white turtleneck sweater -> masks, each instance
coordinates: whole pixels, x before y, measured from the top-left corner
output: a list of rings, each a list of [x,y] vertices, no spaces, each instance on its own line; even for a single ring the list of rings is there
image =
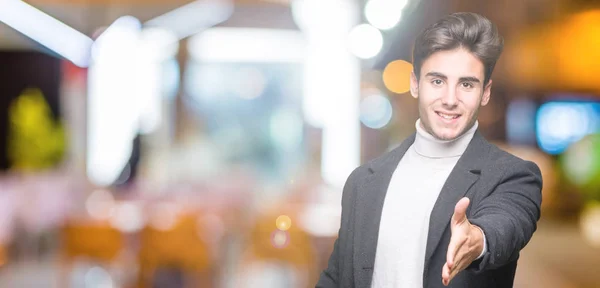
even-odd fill
[[[441,190],[449,175],[471,140],[478,126],[477,122],[470,129],[457,139],[446,141],[438,140],[428,133],[421,127],[420,120],[417,120],[416,126],[417,134],[414,142],[400,161],[391,179],[383,206],[372,283],[371,287],[375,288],[384,287],[405,287],[409,288],[422,287],[425,254],[428,235],[430,214]],[[484,251],[481,255],[486,251],[484,235]]]

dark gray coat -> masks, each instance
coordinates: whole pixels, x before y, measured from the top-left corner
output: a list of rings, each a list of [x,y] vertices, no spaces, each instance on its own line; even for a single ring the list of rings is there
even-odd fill
[[[542,180],[540,171],[536,164],[516,157],[491,144],[477,131],[446,181],[431,213],[423,274],[424,287],[443,287],[441,275],[451,235],[449,225],[456,203],[463,197],[470,197],[471,203],[467,211],[467,217],[471,223],[482,228],[486,236],[488,250],[485,255],[455,277],[448,287],[472,287],[501,288],[512,287],[520,251],[529,241],[536,229],[540,214]],[[415,140],[414,133],[397,148],[355,169],[349,177],[343,189],[341,227],[326,269],[322,273],[316,287],[321,288],[337,287],[352,288],[367,288],[371,285],[383,203],[393,173],[402,157]]]

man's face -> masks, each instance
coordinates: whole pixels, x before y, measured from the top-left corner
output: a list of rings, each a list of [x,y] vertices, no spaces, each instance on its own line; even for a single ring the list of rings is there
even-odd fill
[[[489,102],[492,80],[484,87],[484,66],[482,62],[467,50],[460,48],[453,50],[436,52],[423,62],[420,73],[420,78],[418,82],[413,72],[411,76],[411,94],[418,99],[418,105],[422,128],[439,140],[450,140],[455,139],[464,134],[475,123],[480,107],[484,106]]]

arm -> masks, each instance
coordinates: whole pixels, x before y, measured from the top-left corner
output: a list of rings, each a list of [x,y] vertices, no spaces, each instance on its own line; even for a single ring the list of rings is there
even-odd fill
[[[338,287],[341,285],[340,280],[340,268],[341,257],[340,253],[343,253],[340,247],[346,247],[344,243],[348,240],[343,238],[348,234],[345,232],[351,229],[347,226],[352,224],[351,222],[350,215],[353,201],[354,185],[354,178],[356,178],[355,174],[357,174],[358,168],[348,177],[343,190],[342,199],[342,208],[341,223],[337,238],[334,244],[333,252],[330,256],[328,263],[328,267],[321,273],[320,278],[315,288],[321,288]]]
[[[339,237],[335,242],[333,251],[329,259],[328,266],[321,274],[319,280],[316,285],[316,288],[320,288],[339,287],[339,279],[338,262],[339,254],[338,247]]]
[[[492,193],[477,206],[469,219],[471,223],[481,228],[486,238],[486,251],[481,259],[475,261],[469,269],[478,273],[486,269],[495,269],[517,259],[520,251],[529,241],[537,228],[537,222],[540,217],[542,179],[540,170],[533,162],[525,161],[520,163],[518,167],[506,171],[501,182]]]

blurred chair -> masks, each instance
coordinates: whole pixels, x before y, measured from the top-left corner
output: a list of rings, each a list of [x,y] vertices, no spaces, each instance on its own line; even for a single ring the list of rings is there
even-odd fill
[[[163,271],[176,271],[179,275],[171,274],[179,277],[182,271],[188,287],[214,287],[216,278],[215,266],[211,256],[211,248],[201,237],[202,233],[206,233],[198,223],[196,213],[187,213],[178,217],[171,227],[160,229],[149,224],[141,231],[140,240],[139,265],[138,287],[155,287],[153,285],[161,285],[154,282]],[[177,284],[171,284],[165,287],[170,287]]]
[[[279,209],[265,213],[259,215],[254,224],[250,228],[248,241],[243,253],[239,269],[244,272],[251,271],[254,264],[259,263],[267,263],[290,267],[294,268],[294,279],[298,280],[298,287],[313,287],[318,276],[316,254],[311,237],[307,232],[303,230],[295,223],[298,219],[295,215],[299,215],[300,207],[287,206],[290,209]],[[284,229],[279,229],[276,224],[277,218],[282,215],[287,215],[291,220],[291,225],[282,225]],[[292,287],[289,283],[285,283],[286,287]],[[238,285],[235,287],[246,287],[248,286]],[[245,281],[243,277],[238,281]],[[244,276],[253,276],[251,275],[241,275]]]
[[[99,264],[108,266],[117,261],[125,245],[125,236],[117,229],[113,227],[107,222],[78,222],[68,221],[61,231],[63,242],[61,253],[61,282],[59,287],[68,287],[67,282],[67,278],[70,274],[72,266],[77,260],[82,259],[88,260]]]
[[[0,268],[4,267],[4,266],[7,262],[8,261],[8,257],[5,244],[3,243],[1,243],[0,246]]]

